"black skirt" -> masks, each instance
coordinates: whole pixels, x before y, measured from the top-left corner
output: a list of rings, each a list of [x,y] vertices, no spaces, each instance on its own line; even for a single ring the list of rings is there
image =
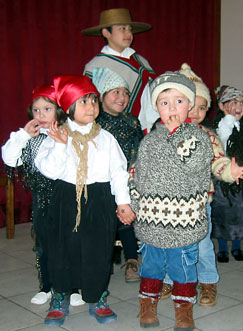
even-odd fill
[[[211,204],[212,234],[213,238],[229,240],[243,240],[243,192],[240,192],[233,194],[229,191],[229,199],[225,197],[222,191],[219,181],[215,181],[215,192],[213,196],[213,200]]]
[[[112,256],[117,226],[116,205],[114,197],[111,193],[110,183],[95,183],[87,186],[88,192],[88,198],[87,203],[82,194],[81,203],[81,220],[77,232],[73,231],[76,223],[77,207],[75,185],[59,180],[57,180],[55,186],[48,216],[48,264],[50,279],[54,289],[58,292],[68,292],[75,288],[82,289],[82,296],[85,301],[91,303],[97,302],[108,286],[112,268]]]

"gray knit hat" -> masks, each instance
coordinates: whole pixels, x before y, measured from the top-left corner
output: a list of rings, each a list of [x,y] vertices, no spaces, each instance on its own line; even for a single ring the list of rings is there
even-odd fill
[[[156,102],[159,94],[163,91],[167,89],[173,88],[176,89],[185,95],[194,106],[196,89],[194,82],[193,82],[184,75],[177,71],[173,72],[172,71],[168,71],[154,79],[150,86],[151,99],[153,108],[157,109],[156,108]]]
[[[129,92],[129,87],[127,82],[125,79],[115,72],[105,67],[103,69],[102,67],[98,68],[94,67],[92,70],[92,81],[93,83],[96,87],[99,92],[101,97],[107,92],[116,88],[123,87],[125,87]]]

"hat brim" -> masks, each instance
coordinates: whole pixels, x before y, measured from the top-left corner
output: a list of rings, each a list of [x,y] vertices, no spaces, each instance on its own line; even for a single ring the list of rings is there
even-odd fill
[[[81,31],[84,35],[91,36],[102,36],[101,30],[104,28],[106,28],[113,25],[131,25],[132,27],[132,32],[133,34],[143,32],[148,30],[151,29],[152,26],[150,24],[137,22],[114,22],[111,24],[104,24],[89,28],[85,29]]]

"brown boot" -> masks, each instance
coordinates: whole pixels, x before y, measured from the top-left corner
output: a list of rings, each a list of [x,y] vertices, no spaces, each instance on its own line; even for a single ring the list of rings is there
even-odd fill
[[[174,331],[193,331],[195,328],[195,326],[193,318],[193,304],[188,302],[182,303],[181,304],[174,302],[175,315],[175,319],[176,319]]]
[[[135,259],[128,259],[126,262],[125,277],[125,281],[128,282],[133,282],[140,281],[140,276],[138,274],[138,269],[139,265],[137,260]]]
[[[158,299],[152,298],[146,297],[148,298],[141,298],[139,299],[140,305],[140,311],[138,316],[140,317],[140,326],[144,328],[151,327],[155,327],[159,326],[159,321],[157,317],[157,309]]]
[[[201,291],[200,294],[200,300],[199,304],[202,306],[212,306],[216,304],[217,296],[217,291],[216,284],[203,284],[201,283],[199,287]]]
[[[173,288],[173,286],[169,284],[165,283],[163,283],[161,294],[161,295],[160,299],[162,300],[167,298],[171,296]]]

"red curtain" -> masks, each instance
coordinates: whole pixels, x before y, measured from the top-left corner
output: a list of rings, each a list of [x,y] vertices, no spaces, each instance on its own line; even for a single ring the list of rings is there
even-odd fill
[[[81,74],[85,65],[93,56],[99,52],[104,43],[102,38],[83,36],[80,31],[85,28],[99,24],[99,17],[102,10],[113,8],[129,8],[134,21],[150,23],[153,27],[151,31],[135,35],[132,47],[147,59],[158,74],[162,73],[167,70],[178,70],[183,62],[189,63],[194,71],[204,79],[212,92],[219,80],[218,72],[219,54],[219,20],[220,0],[88,0],[0,0],[0,40],[1,50],[0,71],[1,75],[0,84],[0,103],[1,107],[0,116],[1,125],[0,138],[1,146],[8,138],[10,132],[24,126],[27,121],[27,107],[32,89],[37,85],[51,82],[53,76],[61,74]],[[20,188],[16,193],[16,205],[22,198]]]

